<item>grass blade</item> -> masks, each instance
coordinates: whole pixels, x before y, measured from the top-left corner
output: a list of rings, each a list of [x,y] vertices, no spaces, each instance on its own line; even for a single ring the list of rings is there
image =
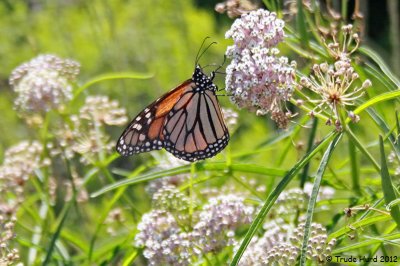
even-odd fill
[[[390,69],[386,64],[382,58],[373,50],[365,46],[361,46],[363,47],[359,47],[358,51],[363,54],[367,56],[373,60],[380,68],[391,81],[398,87],[400,86],[400,80],[392,73]]]
[[[213,171],[220,172],[226,170],[239,172],[261,174],[273,176],[280,176],[284,175],[287,171],[273,168],[269,168],[257,165],[251,164],[234,164],[230,165],[228,169],[226,163],[206,163],[204,164],[196,164],[197,172],[206,171]],[[190,173],[191,165],[182,166],[158,172],[154,172],[141,175],[134,178],[127,178],[123,180],[113,183],[91,194],[91,197],[96,197],[107,192],[118,188],[124,186],[136,184],[152,180],[163,177],[181,174],[186,173]]]
[[[309,136],[307,148],[307,152],[310,152],[313,146],[315,141],[316,131],[318,124],[318,118],[314,118],[310,134]],[[310,163],[308,163],[304,166],[303,171],[301,176],[300,187],[303,188],[304,188],[304,184],[305,184],[307,180]]]
[[[303,240],[300,257],[300,265],[306,265],[306,253],[310,235],[311,225],[313,215],[318,194],[321,183],[322,178],[331,156],[334,150],[342,135],[343,134],[338,134],[335,138],[330,144],[323,156],[315,178],[311,195],[308,205],[306,217],[305,228]]]
[[[381,135],[379,138],[380,147],[381,161],[381,176],[382,188],[386,204],[390,204],[393,201],[397,199],[397,197],[395,191],[393,187],[392,180],[388,170],[385,152],[384,149],[383,139]],[[398,228],[400,228],[400,211],[399,206],[393,206],[390,211],[391,215],[396,223],[397,223]]]
[[[63,227],[67,217],[69,213],[69,211],[73,203],[73,200],[72,200],[66,204],[68,204],[65,209],[65,210],[62,214],[62,218],[60,221],[58,226],[57,227],[56,231],[53,235],[51,239],[49,247],[48,246],[45,259],[42,264],[43,265],[48,265],[52,256],[52,254],[56,244],[56,242],[60,234]]]
[[[400,90],[396,90],[396,91],[385,93],[383,93],[378,96],[372,98],[359,106],[354,110],[354,114],[358,114],[362,112],[364,110],[378,103],[389,100],[395,99],[400,96]],[[347,125],[350,121],[350,118],[347,118],[346,121]]]
[[[306,23],[302,0],[297,0],[297,10],[296,23],[297,29],[301,38],[301,43],[303,47],[308,47],[309,45],[309,39]]]
[[[356,148],[355,144],[351,141],[348,141],[349,157],[350,157],[351,169],[352,187],[355,192],[359,195],[361,195],[360,180],[359,168],[360,169],[359,159],[357,155]]]
[[[367,109],[367,112],[372,119],[385,136],[388,136],[388,138],[394,150],[396,151],[397,155],[400,155],[400,146],[397,139],[391,131],[391,130],[383,118],[378,114],[372,108],[368,108],[370,109]],[[397,122],[397,116],[396,118],[396,124]]]
[[[94,78],[90,80],[83,85],[78,88],[75,93],[74,96],[73,100],[74,100],[85,90],[89,87],[97,83],[109,80],[118,79],[148,79],[152,77],[154,75],[147,73],[126,72],[122,72],[120,73],[110,73],[101,75]]]

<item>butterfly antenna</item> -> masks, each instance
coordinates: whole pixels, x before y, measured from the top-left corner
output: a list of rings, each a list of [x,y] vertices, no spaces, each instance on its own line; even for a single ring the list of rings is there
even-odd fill
[[[196,55],[195,64],[196,66],[199,60],[199,55],[203,47],[206,40],[210,38],[209,36],[208,36],[204,38],[198,51]]]
[[[205,40],[211,37],[207,37],[203,42],[201,48],[200,48],[198,53],[196,57],[195,67],[196,66],[197,66],[200,59],[204,54],[212,45],[217,44],[217,42],[213,42],[208,45],[200,54],[200,52]]]

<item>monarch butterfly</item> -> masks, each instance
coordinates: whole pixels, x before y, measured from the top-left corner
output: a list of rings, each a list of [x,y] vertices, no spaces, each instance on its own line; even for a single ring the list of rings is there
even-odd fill
[[[116,150],[123,156],[129,156],[135,153],[147,152],[153,150],[159,150],[164,148],[176,157],[191,162],[212,157],[225,148],[229,140],[229,133],[224,121],[220,106],[216,96],[217,87],[213,82],[216,70],[211,72],[210,76],[205,75],[202,69],[198,63],[199,58],[197,54],[194,72],[192,77],[165,94],[151,104],[136,116],[122,134],[117,143]]]

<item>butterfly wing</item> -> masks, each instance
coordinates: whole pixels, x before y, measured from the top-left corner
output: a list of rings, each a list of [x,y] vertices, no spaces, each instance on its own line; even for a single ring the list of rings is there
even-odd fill
[[[165,124],[163,132],[165,149],[177,157],[189,161],[194,161],[212,157],[221,151],[228,144],[229,138],[229,133],[225,124],[219,103],[213,90],[197,89],[195,85],[192,85],[192,91],[187,91],[176,103],[171,110],[166,118]]]
[[[163,130],[166,118],[171,110],[186,92],[192,91],[192,84],[191,80],[187,80],[177,87],[167,93],[151,104],[135,117],[124,131],[119,139],[117,143],[116,149],[122,156],[129,156],[135,153],[139,153],[154,150],[158,150],[164,147],[164,137]]]

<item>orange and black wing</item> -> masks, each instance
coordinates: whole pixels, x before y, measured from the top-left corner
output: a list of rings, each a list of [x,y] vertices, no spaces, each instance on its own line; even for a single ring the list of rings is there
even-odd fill
[[[192,85],[192,92],[188,91],[176,102],[166,118],[163,134],[165,148],[175,156],[188,161],[196,161],[215,156],[218,153],[228,144],[229,138],[229,133],[224,121],[220,106],[214,91],[212,90],[196,90],[196,86]]]
[[[135,153],[139,153],[154,150],[158,150],[164,147],[164,137],[163,130],[166,118],[170,112],[181,98],[184,97],[185,93],[191,92],[193,84],[191,80],[187,80],[177,87],[167,93],[151,104],[135,117],[129,125],[124,131],[117,143],[116,149],[122,156],[129,156]]]

